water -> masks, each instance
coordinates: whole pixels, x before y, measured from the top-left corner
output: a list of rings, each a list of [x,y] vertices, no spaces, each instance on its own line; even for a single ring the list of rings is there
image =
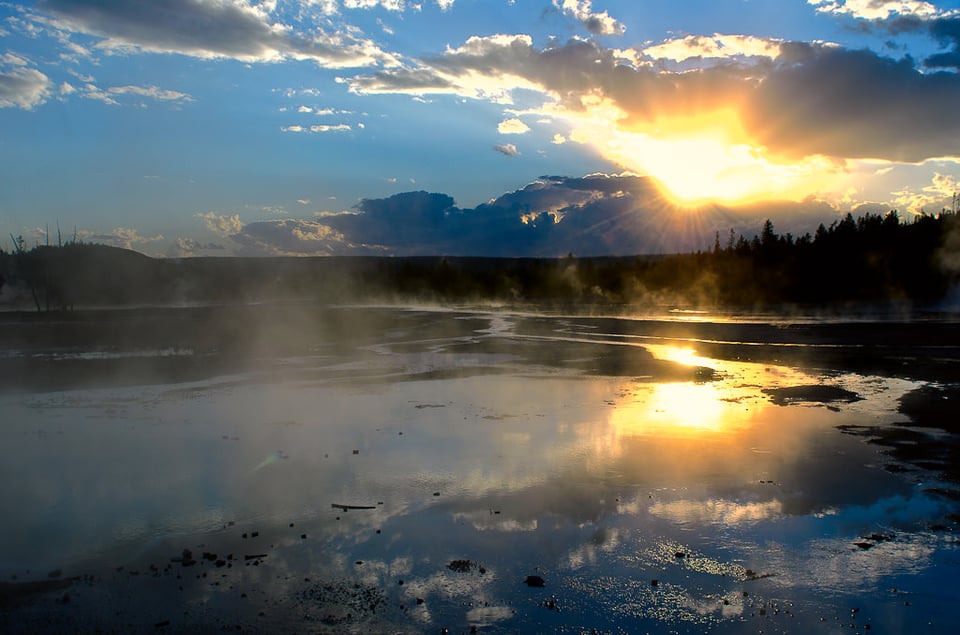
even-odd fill
[[[900,430],[897,400],[943,369],[933,360],[911,374],[853,372],[880,362],[860,356],[838,366],[834,348],[874,350],[776,326],[519,315],[484,312],[266,306],[89,314],[54,327],[20,322],[7,329],[3,374],[0,481],[0,630],[34,632],[242,630],[258,632],[687,632],[955,632],[957,600],[956,485],[929,464],[897,462],[876,441],[876,430]],[[817,385],[838,389],[827,395],[808,391],[775,406],[776,389]],[[902,324],[896,326],[881,367],[901,357]],[[772,342],[797,350],[788,358],[766,346]],[[778,359],[757,360],[757,346]]]

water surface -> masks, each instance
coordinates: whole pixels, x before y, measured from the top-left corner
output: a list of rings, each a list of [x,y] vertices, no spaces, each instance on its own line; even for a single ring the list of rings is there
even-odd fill
[[[682,333],[673,322],[478,312],[264,306],[259,308],[99,314],[56,326],[21,324],[23,338],[7,335],[3,377],[0,480],[0,629],[15,631],[169,631],[234,628],[257,632],[623,632],[891,632],[955,632],[957,628],[956,486],[932,465],[895,459],[873,434],[910,422],[897,410],[900,397],[931,382],[910,373],[862,372],[875,363],[836,364],[835,348],[860,345],[821,338],[828,325],[811,321],[795,333],[780,325],[703,322]],[[772,361],[754,347],[797,349]]]

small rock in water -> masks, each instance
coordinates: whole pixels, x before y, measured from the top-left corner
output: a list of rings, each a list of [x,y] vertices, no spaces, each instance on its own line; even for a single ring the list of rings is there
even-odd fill
[[[525,584],[531,587],[545,587],[545,581],[542,577],[535,575],[528,575],[525,580]]]

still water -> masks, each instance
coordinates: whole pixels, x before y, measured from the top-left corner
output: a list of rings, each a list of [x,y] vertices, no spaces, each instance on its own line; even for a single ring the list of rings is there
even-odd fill
[[[897,429],[908,421],[897,409],[900,397],[930,382],[892,374],[873,375],[838,367],[747,361],[748,355],[707,356],[716,335],[630,329],[629,321],[491,313],[362,308],[249,308],[236,310],[101,315],[57,326],[14,324],[5,343],[0,435],[0,630],[16,632],[176,632],[241,628],[244,632],[612,632],[812,632],[953,633],[960,629],[956,487],[927,465],[898,463],[863,430]],[[740,328],[734,348],[770,344],[765,334]]]

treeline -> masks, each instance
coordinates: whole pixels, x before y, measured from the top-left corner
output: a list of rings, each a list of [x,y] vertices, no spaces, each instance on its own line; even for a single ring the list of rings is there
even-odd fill
[[[154,259],[135,252],[100,245],[73,243],[24,249],[22,242],[11,252],[0,251],[0,297],[6,307],[33,308],[39,311],[64,311],[75,307],[227,303],[288,300],[313,300],[328,303],[365,302],[510,303],[572,308],[588,305],[625,306],[676,306],[696,308],[753,308],[786,304],[842,307],[854,305],[896,303],[931,306],[943,301],[960,280],[960,228],[956,214],[920,215],[905,223],[896,212],[844,218],[804,236],[780,235],[769,220],[755,237],[717,235],[712,250],[677,255],[598,258],[481,258],[453,257],[380,258],[366,257],[310,258],[212,258]]]
[[[371,281],[384,291],[427,300],[466,301],[481,299],[558,304],[670,305],[703,308],[743,308],[789,304],[843,307],[858,304],[901,302],[929,306],[944,300],[960,276],[960,224],[954,212],[918,216],[904,223],[894,210],[885,215],[867,214],[856,219],[850,214],[828,226],[820,225],[814,234],[779,235],[768,219],[759,234],[749,238],[730,233],[723,242],[719,233],[711,251],[653,257],[605,258],[513,259],[401,259],[381,262],[377,278]]]

